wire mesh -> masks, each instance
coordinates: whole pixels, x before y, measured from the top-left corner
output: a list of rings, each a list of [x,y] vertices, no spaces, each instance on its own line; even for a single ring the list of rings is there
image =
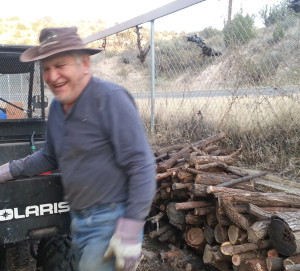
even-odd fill
[[[227,131],[233,140],[229,143],[233,147],[243,144],[248,151],[246,162],[269,167],[273,166],[282,171],[288,171],[298,163],[298,153],[299,141],[297,135],[300,127],[299,116],[300,15],[289,6],[289,2],[285,1],[273,6],[264,6],[254,15],[242,10],[228,20],[228,10],[219,8],[225,1],[215,1],[215,23],[222,27],[215,27],[211,25],[198,25],[198,31],[159,31],[161,26],[172,23],[174,14],[155,20],[155,42],[151,45],[150,32],[150,23],[135,27],[89,44],[94,47],[104,47],[105,51],[93,58],[92,66],[94,75],[122,84],[134,96],[147,129],[150,133],[151,114],[154,112],[155,125],[154,142],[158,144],[169,144],[173,142],[194,140],[220,130]],[[151,56],[148,50],[149,46],[155,46],[155,98],[154,102],[155,110],[151,110]],[[183,22],[197,28],[194,18],[186,16],[187,12],[197,7],[191,7],[176,13],[177,25]],[[196,5],[202,6],[205,11],[205,2]],[[266,156],[270,160],[266,166]],[[265,154],[259,156],[259,151]],[[256,24],[260,19],[260,26]]]

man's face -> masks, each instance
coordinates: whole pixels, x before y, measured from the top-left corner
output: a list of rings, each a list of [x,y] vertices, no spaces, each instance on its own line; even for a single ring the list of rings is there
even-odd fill
[[[72,105],[79,96],[87,84],[90,78],[89,67],[90,64],[88,55],[83,55],[76,57],[72,54],[66,53],[62,54],[48,58],[42,61],[43,72],[44,80],[48,86],[52,91],[58,101],[67,106]]]

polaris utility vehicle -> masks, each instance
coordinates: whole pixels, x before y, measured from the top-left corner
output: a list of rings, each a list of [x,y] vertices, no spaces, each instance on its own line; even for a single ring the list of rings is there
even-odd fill
[[[39,176],[28,178],[22,178],[11,181],[0,183],[0,271],[21,270],[67,271],[76,270],[76,258],[70,246],[71,240],[69,233],[70,220],[68,203],[63,200],[63,190],[59,172],[48,172]],[[18,56],[30,46],[0,45],[0,165],[16,159],[22,158],[41,148],[45,139],[46,120],[49,103],[45,94],[46,89],[43,82],[41,68],[39,63],[21,63]]]

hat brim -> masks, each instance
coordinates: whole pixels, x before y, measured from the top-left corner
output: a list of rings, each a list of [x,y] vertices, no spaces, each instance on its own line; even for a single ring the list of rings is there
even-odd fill
[[[82,47],[75,46],[71,47],[62,48],[55,50],[42,54],[40,54],[39,50],[39,46],[35,46],[28,49],[21,54],[20,59],[21,62],[31,62],[35,61],[42,60],[51,56],[53,56],[60,53],[71,51],[81,51],[85,52],[90,55],[94,55],[104,50],[102,49],[97,49]]]

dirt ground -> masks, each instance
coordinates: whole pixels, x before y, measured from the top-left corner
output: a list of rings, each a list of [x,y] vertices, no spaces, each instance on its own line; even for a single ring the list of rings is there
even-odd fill
[[[201,255],[197,255],[196,253],[189,251],[194,257],[193,262],[186,262],[178,264],[174,264],[174,262],[168,261],[163,261],[160,254],[163,252],[170,251],[167,243],[162,243],[155,239],[152,239],[145,235],[143,241],[142,249],[143,257],[136,271],[197,271],[217,271],[213,267],[204,264],[201,259]],[[194,261],[196,257],[196,262]]]

